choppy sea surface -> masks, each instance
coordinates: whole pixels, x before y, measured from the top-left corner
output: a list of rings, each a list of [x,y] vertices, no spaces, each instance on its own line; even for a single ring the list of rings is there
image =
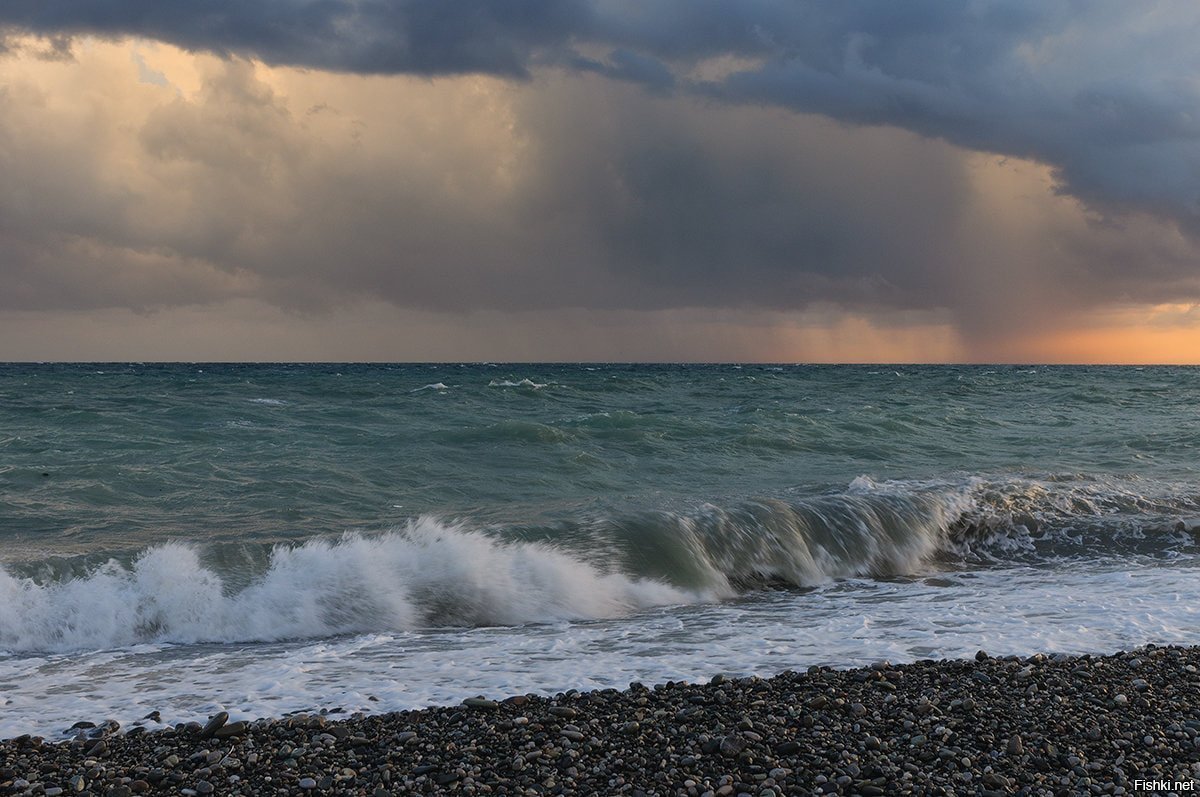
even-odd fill
[[[717,672],[766,675],[816,664],[848,665],[989,653],[1109,652],[1149,642],[1200,644],[1200,369],[1177,367],[436,365],[0,364],[0,738],[33,731],[58,739],[77,719],[147,725],[193,720],[223,709],[240,719],[301,710],[385,711],[459,701],[463,698],[706,678]]]

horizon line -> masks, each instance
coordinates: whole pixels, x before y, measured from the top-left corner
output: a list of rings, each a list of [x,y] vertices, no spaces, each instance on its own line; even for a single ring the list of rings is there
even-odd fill
[[[1034,361],[940,361],[934,362],[912,361],[803,361],[663,360],[366,360],[157,360],[153,359],[115,360],[100,359],[89,360],[30,359],[26,360],[0,360],[0,365],[382,365],[403,366],[426,365],[529,366],[748,366],[809,367],[820,366],[843,367],[853,366],[873,367],[1116,367],[1127,368],[1150,367],[1200,367],[1200,362],[1056,362]]]

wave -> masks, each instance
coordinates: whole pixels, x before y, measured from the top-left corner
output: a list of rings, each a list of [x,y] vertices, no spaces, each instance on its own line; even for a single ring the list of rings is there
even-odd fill
[[[45,583],[0,569],[0,650],[28,652],[110,648],[152,642],[219,642],[268,641],[439,626],[480,626],[612,617],[655,606],[691,602],[709,597],[658,582],[605,571],[542,543],[507,543],[482,533],[424,518],[401,530],[376,536],[349,535],[336,541],[312,540],[296,547],[276,546],[270,552],[267,567],[241,589],[230,593],[224,575],[205,565],[196,547],[174,542],[146,549],[128,564],[113,558],[86,575]]]
[[[532,421],[516,420],[506,420],[485,426],[439,431],[432,435],[435,439],[449,443],[480,442],[492,443],[512,441],[527,443],[565,443],[576,438],[571,432],[558,427]]]
[[[488,387],[526,388],[535,390],[547,387],[551,383],[538,383],[526,378],[515,382],[507,379],[499,380],[490,380]]]
[[[970,496],[971,506],[948,531],[944,549],[967,563],[1024,561],[1029,563],[1054,562],[1070,559],[1124,558],[1131,556],[1170,558],[1200,553],[1200,498],[1188,484],[1154,484],[1152,494],[1147,483],[1135,476],[1095,479],[1071,473],[1040,478],[970,479],[962,489]]]
[[[477,529],[427,516],[387,533],[312,540],[299,545],[202,547],[170,542],[124,556],[8,565],[0,569],[0,650],[22,652],[112,648],[144,643],[251,642],[442,627],[469,627],[612,618],[659,606],[723,600],[766,585],[805,589],[839,578],[919,575],[930,570],[1052,563],[1081,557],[1196,556],[1200,502],[1184,489],[1147,498],[1137,480],[1107,481],[1066,476],[1037,479],[965,479],[943,482],[876,482],[862,476],[840,491],[790,500],[760,499],[724,507],[707,504],[692,512],[644,512],[581,518],[551,526]]]

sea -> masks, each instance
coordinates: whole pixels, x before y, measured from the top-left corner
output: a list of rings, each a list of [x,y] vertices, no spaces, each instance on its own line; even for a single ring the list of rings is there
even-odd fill
[[[30,732],[62,740],[79,720],[156,728],[228,711],[234,720],[323,711],[335,716],[453,704],[475,694],[499,697],[782,672],[807,668],[1006,654],[1112,652],[1148,643],[1200,643],[1200,369],[1183,367],[416,364],[87,364],[0,364],[0,739]]]

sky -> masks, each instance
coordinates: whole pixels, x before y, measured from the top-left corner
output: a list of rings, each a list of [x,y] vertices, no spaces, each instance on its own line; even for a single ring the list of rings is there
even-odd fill
[[[1191,0],[905,0],[6,0],[0,6],[0,360],[378,360],[902,362],[1200,362],[1200,21],[1200,5]]]

